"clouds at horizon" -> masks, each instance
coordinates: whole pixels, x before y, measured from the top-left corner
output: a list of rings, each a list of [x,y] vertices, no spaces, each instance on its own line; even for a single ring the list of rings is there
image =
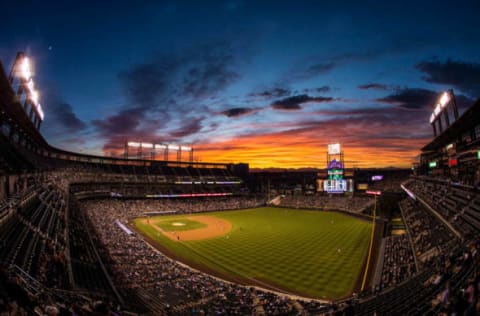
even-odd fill
[[[415,4],[424,17],[421,24],[406,18],[412,13],[399,4],[375,4],[368,10],[358,4],[343,6],[305,1],[304,6],[291,2],[268,4],[247,2],[233,6],[198,5],[194,3],[178,3],[172,6],[161,4],[146,4],[137,8],[97,8],[105,14],[104,19],[88,25],[88,10],[66,11],[64,18],[73,21],[63,29],[53,28],[50,22],[61,18],[47,14],[43,20],[28,21],[15,34],[0,40],[0,47],[27,47],[37,66],[37,85],[41,88],[54,86],[59,93],[45,103],[46,119],[42,127],[52,145],[69,148],[74,144],[81,150],[95,154],[121,154],[125,140],[187,144],[195,147],[199,160],[217,162],[248,162],[253,167],[305,167],[322,165],[327,143],[334,141],[342,142],[349,161],[359,166],[408,166],[433,135],[427,120],[442,90],[454,88],[461,111],[465,109],[480,96],[480,44],[467,38],[480,37],[474,12],[478,4],[460,4],[454,9],[463,22],[445,26],[441,9],[450,5],[439,0],[437,13],[425,4]],[[119,23],[120,17],[129,23]],[[451,41],[438,40],[445,37]]]

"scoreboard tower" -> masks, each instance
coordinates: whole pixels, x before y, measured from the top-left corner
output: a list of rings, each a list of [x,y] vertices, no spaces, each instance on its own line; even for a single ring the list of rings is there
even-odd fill
[[[345,173],[344,154],[341,147],[340,143],[334,143],[332,144],[328,144],[328,149],[326,157],[327,159],[326,163],[327,167],[327,179],[323,180],[323,191],[324,191],[330,194],[341,194],[347,192],[353,192],[353,179],[345,179]]]

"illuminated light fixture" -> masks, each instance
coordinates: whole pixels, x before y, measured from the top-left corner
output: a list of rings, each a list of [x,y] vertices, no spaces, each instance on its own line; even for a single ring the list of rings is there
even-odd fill
[[[372,195],[375,195],[380,196],[382,194],[381,191],[379,191],[368,190],[367,189],[366,194]]]
[[[449,94],[448,92],[444,92],[442,96],[439,101],[442,108],[445,107],[448,102],[449,102],[450,98]]]
[[[29,95],[30,100],[34,103],[35,106],[37,106],[39,100],[39,96],[38,92],[34,90],[30,92],[30,97]]]
[[[440,98],[439,101],[430,117],[430,123],[433,123],[437,117],[440,113],[442,109],[446,107],[446,106],[450,100],[451,97],[449,92],[444,92]]]
[[[38,112],[39,116],[42,121],[44,120],[44,113],[42,108],[40,104],[38,104],[36,108]]]
[[[30,79],[27,83],[26,85],[28,89],[28,90],[31,94],[34,90],[34,83],[32,79],[30,77]]]
[[[239,184],[242,182],[238,181],[219,181],[215,182],[215,184]],[[210,182],[207,183],[210,184]]]
[[[32,76],[31,68],[29,59],[26,57],[24,57],[19,66],[20,70],[20,76],[24,78],[25,80],[29,80]]]
[[[177,145],[168,145],[168,149],[171,150],[179,150],[179,146]]]
[[[477,159],[480,159],[480,150],[478,151],[477,152]]]
[[[181,146],[181,151],[192,151],[192,148],[190,147],[185,146]]]
[[[334,143],[332,144],[328,144],[328,153],[332,155],[336,154],[340,154],[341,148],[339,143]]]
[[[429,167],[432,168],[438,167],[437,166],[437,162],[436,161],[433,161],[429,162]]]
[[[155,144],[155,148],[158,149],[166,149],[167,147],[167,145],[159,144]]]
[[[141,143],[141,147],[146,148],[153,148],[153,144],[149,143]]]
[[[128,142],[128,146],[133,147],[140,147],[141,145],[140,143],[136,142]]]
[[[415,197],[414,193],[409,190],[402,184],[401,183],[401,187],[412,199],[416,200],[416,195]]]

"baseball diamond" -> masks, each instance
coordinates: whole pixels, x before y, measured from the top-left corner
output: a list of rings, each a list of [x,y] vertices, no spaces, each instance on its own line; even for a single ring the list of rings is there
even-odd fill
[[[291,294],[324,299],[337,299],[351,294],[358,279],[361,275],[366,256],[371,230],[371,222],[339,213],[282,208],[263,207],[259,208],[235,211],[183,215],[158,216],[147,219],[139,218],[134,221],[136,228],[148,237],[157,248],[164,251],[176,259],[191,266],[226,279],[250,285],[258,285]],[[186,226],[160,225],[163,229],[158,228],[159,223],[176,223],[186,223]],[[206,224],[207,227],[198,228],[198,224]]]

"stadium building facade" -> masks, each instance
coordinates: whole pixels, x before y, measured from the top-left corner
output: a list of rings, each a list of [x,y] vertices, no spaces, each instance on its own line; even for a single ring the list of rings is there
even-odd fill
[[[480,180],[480,100],[477,100],[474,104],[461,115],[458,119],[441,131],[434,130],[434,139],[421,149],[420,163],[417,167],[416,173],[420,175],[427,175],[447,179],[464,184],[478,187]]]

